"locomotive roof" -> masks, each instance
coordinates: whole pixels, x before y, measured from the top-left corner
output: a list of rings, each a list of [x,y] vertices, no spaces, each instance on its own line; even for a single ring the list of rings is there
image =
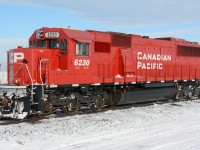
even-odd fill
[[[93,35],[90,33],[102,33],[106,34],[127,36],[131,37],[135,37],[151,39],[167,41],[170,41],[179,45],[180,43],[180,45],[184,44],[183,45],[187,44],[188,45],[195,46],[199,47],[200,46],[198,42],[190,42],[183,39],[170,37],[152,38],[147,37],[149,36],[143,36],[136,34],[129,34],[116,32],[106,31],[108,32],[104,31],[88,30],[78,30],[71,28],[60,27],[56,28],[50,28],[44,27],[38,30],[49,30],[47,31],[55,30],[59,30],[64,32],[68,37],[77,41],[87,42],[91,43],[93,39]],[[34,31],[33,35],[35,33]]]
[[[72,39],[74,39],[78,41],[92,42],[90,41],[92,41],[92,37],[90,33],[88,32],[83,31],[79,30],[77,30],[66,28],[62,28],[62,29],[67,36]]]

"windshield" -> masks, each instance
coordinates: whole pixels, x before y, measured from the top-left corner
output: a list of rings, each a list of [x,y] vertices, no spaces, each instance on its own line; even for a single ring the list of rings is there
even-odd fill
[[[37,42],[38,48],[46,48],[46,40],[38,40],[38,44]]]
[[[57,40],[49,40],[49,48],[54,49],[54,48],[58,48],[59,46],[59,41]]]
[[[37,45],[38,48],[47,48],[47,44],[48,46],[48,48],[53,49],[59,48],[59,40],[38,40]]]

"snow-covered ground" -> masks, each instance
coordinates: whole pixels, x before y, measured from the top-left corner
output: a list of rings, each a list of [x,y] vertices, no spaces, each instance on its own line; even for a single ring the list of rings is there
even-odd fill
[[[35,123],[22,123],[10,125],[0,125],[0,150],[7,150],[11,149],[20,150],[33,150],[37,149],[60,150],[72,150],[76,149],[87,150],[91,149],[98,150],[110,150],[115,149],[120,150],[200,150],[200,100],[195,100],[193,101],[188,101],[178,102],[174,104],[167,103],[165,104],[155,104],[150,106],[140,107],[133,107],[128,109],[114,110],[109,110],[101,113],[77,115],[58,118],[53,118],[41,120]]]

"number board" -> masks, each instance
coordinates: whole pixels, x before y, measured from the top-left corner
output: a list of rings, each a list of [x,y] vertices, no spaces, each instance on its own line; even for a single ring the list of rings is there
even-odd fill
[[[59,32],[46,32],[45,35],[46,38],[58,38],[59,36]]]

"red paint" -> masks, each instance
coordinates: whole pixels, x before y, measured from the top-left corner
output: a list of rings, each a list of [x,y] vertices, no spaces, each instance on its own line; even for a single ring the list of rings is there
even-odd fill
[[[200,54],[198,57],[198,48],[200,51],[200,44],[193,42],[189,42],[182,39],[170,38],[164,38],[156,39],[144,38],[139,35],[124,34],[108,32],[90,31],[92,30],[82,31],[64,28],[42,28],[42,29],[35,31],[30,38],[29,42],[34,40],[37,46],[37,41],[36,35],[40,36],[40,40],[47,40],[46,48],[36,48],[38,47],[25,48],[19,47],[8,52],[8,76],[9,84],[25,85],[34,84],[58,84],[60,85],[105,83],[144,82],[184,80],[195,80],[200,79],[200,68],[199,64],[200,60]],[[50,49],[48,44],[49,40],[56,40],[60,41],[64,38],[67,42],[67,52],[60,51],[60,48]],[[88,56],[76,56],[76,44],[80,42],[87,43],[89,50]],[[190,47],[193,54],[189,54],[190,49],[183,50],[178,56],[178,45]],[[49,37],[45,37],[47,32]],[[183,56],[186,52],[187,56]],[[23,64],[24,61],[27,65]]]

